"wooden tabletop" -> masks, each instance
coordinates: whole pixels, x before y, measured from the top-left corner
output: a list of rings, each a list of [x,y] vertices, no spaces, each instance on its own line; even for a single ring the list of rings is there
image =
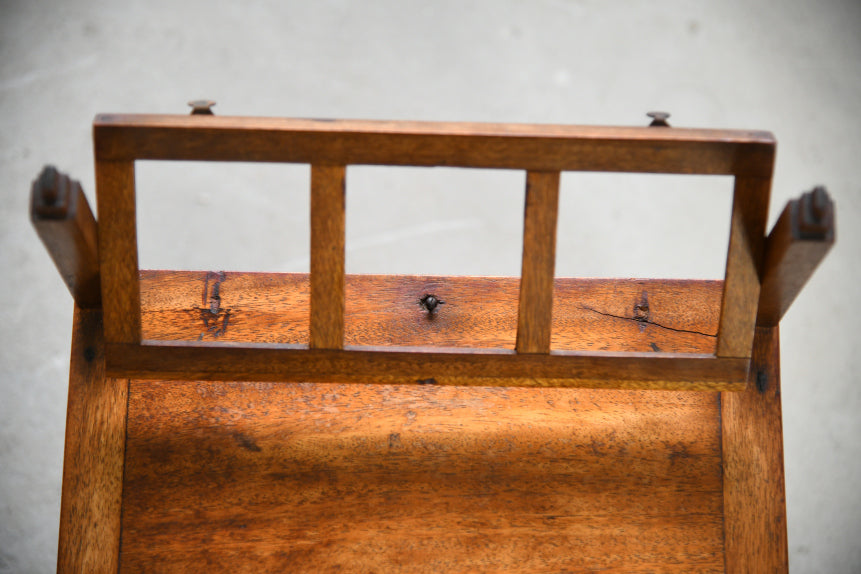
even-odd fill
[[[414,385],[125,380],[105,378],[99,311],[76,311],[63,494],[59,566],[61,571],[182,572],[582,572],[756,572],[786,570],[786,537],[776,328],[758,328],[748,390],[734,393],[551,388],[465,387],[428,384]],[[517,279],[420,277],[392,279],[347,276],[345,343],[349,345],[436,345],[514,349],[517,329]],[[714,353],[720,309],[721,282],[556,280],[552,349],[700,353]],[[300,343],[308,341],[307,277],[298,275],[144,272],[141,278],[142,330],[146,339]],[[446,301],[431,317],[417,301],[427,291]]]

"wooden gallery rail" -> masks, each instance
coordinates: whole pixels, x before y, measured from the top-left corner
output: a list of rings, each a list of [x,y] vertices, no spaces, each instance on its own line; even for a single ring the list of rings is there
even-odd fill
[[[607,381],[618,387],[735,390],[745,387],[760,296],[760,279],[775,143],[767,132],[646,128],[631,128],[236,118],[209,116],[99,115],[94,125],[99,228],[99,261],[103,298],[107,369],[109,376],[289,381],[324,381],[358,379],[368,382],[403,383],[432,380],[442,385],[605,386]],[[345,312],[344,236],[345,222],[345,167],[356,164],[522,169],[527,173],[522,269],[515,349],[476,350],[414,347],[387,348],[344,347]],[[151,341],[142,338],[135,207],[135,160],[188,160],[307,163],[311,165],[310,345]],[[561,171],[595,171],[733,175],[735,179],[730,237],[715,353],[614,353],[550,350],[558,192]]]
[[[777,324],[834,241],[833,205],[821,187],[788,204],[769,235],[765,236],[775,145],[770,133],[717,130],[269,119],[194,116],[100,115],[94,123],[98,224],[78,184],[50,167],[32,185],[32,221],[75,299],[58,569],[62,572],[214,571],[397,571],[592,571],[785,571],[787,562]],[[522,274],[519,278],[380,276],[344,276],[345,167],[358,164],[517,169],[526,171]],[[305,163],[311,166],[311,271],[306,274],[205,273],[139,270],[136,239],[135,160],[190,160]],[[571,170],[732,175],[735,179],[726,272],[724,281],[554,279],[559,172]]]
[[[100,215],[98,266],[92,261],[86,270],[92,301],[97,295],[91,274],[100,269],[108,375],[183,379],[313,381],[350,380],[408,383],[431,380],[444,385],[605,386],[607,381],[618,387],[735,390],[745,387],[760,297],[760,281],[775,143],[767,132],[675,129],[268,119],[205,116],[99,115],[94,124],[98,207]],[[345,167],[355,164],[522,169],[527,171],[522,270],[515,350],[474,351],[430,348],[364,348],[344,346],[345,298],[344,289]],[[136,233],[134,161],[139,159],[309,163],[311,167],[310,345],[259,345],[150,341],[142,339],[140,291]],[[715,353],[711,354],[574,352],[550,350],[559,177],[561,171],[595,171],[735,175],[730,237]],[[775,307],[783,285],[769,292],[764,307]],[[775,277],[787,262],[777,261],[768,268]],[[95,226],[91,216],[78,225]]]

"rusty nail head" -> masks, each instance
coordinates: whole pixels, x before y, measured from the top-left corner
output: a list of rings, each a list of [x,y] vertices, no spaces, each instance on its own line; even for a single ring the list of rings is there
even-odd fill
[[[194,100],[188,102],[188,105],[192,107],[191,115],[214,115],[211,109],[217,102],[210,100]]]
[[[419,300],[419,303],[422,308],[426,310],[429,314],[433,314],[439,305],[445,304],[445,302],[441,300],[433,294],[427,294]]]
[[[649,127],[670,127],[667,121],[671,114],[667,112],[655,111],[647,112],[647,116],[653,119]]]

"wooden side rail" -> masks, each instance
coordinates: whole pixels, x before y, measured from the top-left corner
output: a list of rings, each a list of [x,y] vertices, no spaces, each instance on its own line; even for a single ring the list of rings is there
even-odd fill
[[[100,308],[101,302],[97,224],[80,184],[50,166],[46,166],[34,182],[31,189],[30,213],[31,221],[78,306],[84,309]]]
[[[219,380],[313,382],[450,385],[659,389],[721,391],[739,391],[745,388],[750,360],[687,353],[661,353],[555,352],[551,354],[521,354],[505,350],[423,347],[355,347],[342,350],[310,349],[302,345],[168,341],[146,341],[140,345],[107,345],[106,368],[118,378],[169,380]]]
[[[831,248],[835,240],[834,204],[823,187],[818,187],[796,200],[789,201],[768,237],[763,279],[756,324],[763,326],[777,325],[810,277]]]
[[[771,133],[760,131],[625,127],[388,121],[330,120],[182,115],[99,114],[93,122],[96,161],[171,160],[267,162],[339,165],[384,165],[468,167],[544,171],[593,171],[727,175],[771,178],[775,141]]]

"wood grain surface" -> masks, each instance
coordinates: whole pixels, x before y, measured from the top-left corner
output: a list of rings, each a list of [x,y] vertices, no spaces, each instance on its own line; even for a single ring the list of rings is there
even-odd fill
[[[817,211],[812,208],[813,196],[818,194],[815,190],[798,200],[792,200],[785,207],[767,238],[762,284],[757,319],[757,324],[761,326],[776,326],[834,244],[836,235],[834,205],[822,189],[819,198],[822,204]]]
[[[119,564],[120,522],[128,392],[128,380],[117,380],[105,378],[101,311],[75,309],[70,369],[69,398],[67,411],[57,571],[63,573],[96,572],[116,572]]]
[[[425,346],[514,349],[516,339],[519,279],[510,277],[401,276],[346,275],[346,346]],[[554,283],[552,350],[585,351],[714,353],[722,290],[722,281],[569,279],[558,278]],[[145,270],[141,272],[142,328],[144,340],[170,340],[309,344],[309,287],[308,274],[244,273]],[[418,300],[431,293],[447,302],[431,315],[422,308]]]
[[[560,172],[528,172],[526,182],[522,266],[519,299],[518,327],[515,347],[518,353],[549,353],[551,345],[552,315],[558,207]]]
[[[538,572],[542,571],[721,572],[724,564],[718,394],[551,390],[346,385],[132,382],[123,514],[122,572],[214,572]]]
[[[717,355],[721,357],[751,357],[760,291],[760,276],[763,264],[765,233],[770,196],[771,178],[737,177],[735,182],[729,243],[717,347]]]
[[[94,119],[95,158],[102,160],[167,159],[176,160],[255,161],[338,165],[365,164],[499,168],[544,171],[605,171],[770,176],[775,141],[771,133],[759,131],[624,127],[390,121],[330,120],[209,116],[102,114]]]
[[[310,310],[310,347],[321,349],[341,349],[344,343],[345,267],[345,178],[346,166],[327,166],[313,165],[311,169],[311,246],[310,277],[311,287]]]
[[[103,231],[101,258],[102,279],[109,374],[118,374],[129,353],[151,362],[152,350],[132,348],[140,339],[140,313],[136,281],[138,273],[134,213],[134,160],[143,159],[298,162],[312,164],[312,273],[317,276],[312,285],[312,323],[311,348],[337,349],[343,344],[343,177],[345,165],[368,164],[523,169],[535,190],[527,200],[524,240],[524,274],[517,350],[523,354],[548,352],[551,300],[548,293],[552,275],[554,233],[559,172],[580,170],[661,173],[728,174],[737,176],[717,348],[719,358],[749,359],[755,325],[764,232],[775,149],[774,138],[766,132],[536,125],[306,120],[229,117],[107,114],[94,119],[94,138],[100,213],[108,223]],[[237,362],[212,375],[259,379],[243,362]],[[232,352],[218,355],[223,363],[229,356],[244,361],[246,355]],[[194,352],[206,363],[217,356],[204,350]],[[522,380],[549,376],[524,371],[517,377]],[[163,356],[186,360],[193,355],[171,351]],[[642,363],[642,370],[662,370],[662,363]],[[283,377],[290,371],[272,368],[270,377]],[[595,372],[581,378],[601,378],[605,374]]]
[[[103,378],[98,312],[76,311],[59,557],[60,571],[114,571],[127,572],[449,572],[564,572],[568,571],[665,572],[779,571],[786,560],[776,330],[759,329],[754,357],[758,372],[746,393],[657,392],[622,390],[288,383],[119,380]],[[583,340],[569,333],[562,317],[557,335],[566,345],[595,344],[600,333],[616,333],[599,344],[611,351],[638,349],[660,340],[664,351],[713,352],[721,282],[651,281],[557,281],[557,289],[578,297]],[[285,302],[284,280],[308,289],[308,276],[261,274],[144,272],[142,280],[145,337],[221,339],[240,335],[251,342],[305,336],[275,318]],[[413,296],[431,286],[443,293],[487,299],[473,292],[478,283],[507,294],[506,344],[514,346],[518,280],[483,278],[464,285],[437,277],[415,277],[389,292],[393,301],[410,298],[376,325],[377,314],[363,301],[348,324],[347,339],[377,342],[388,333],[386,321],[430,321]],[[393,329],[397,343],[439,338],[468,347],[481,344],[482,320],[465,329]],[[383,278],[349,276],[346,285],[361,289]],[[228,311],[237,315],[236,331],[224,319]]]
[[[136,343],[141,340],[140,323],[141,312],[139,290],[134,161],[97,161],[95,174],[99,223],[99,255],[105,341],[116,343]]]
[[[721,417],[723,433],[724,499],[726,550],[726,571],[731,574],[756,573],[780,573],[788,571],[788,559],[781,406],[778,328],[757,327],[751,373],[751,383],[744,393],[721,393]]]
[[[666,351],[645,331],[652,327],[657,337],[678,337],[680,341],[711,341],[717,304],[709,311],[688,296],[689,307],[677,315],[692,328],[674,327],[674,319],[661,324],[659,305],[671,298],[658,293],[649,304],[649,286],[662,283],[597,281],[560,280],[559,301],[565,296],[567,303],[560,305],[560,322],[571,321],[568,310],[590,318],[572,330],[575,350],[556,349],[549,355],[516,354],[507,348],[416,346],[392,338],[398,333],[409,333],[412,326],[430,333],[444,325],[448,337],[461,342],[473,340],[462,338],[477,331],[499,337],[501,321],[506,321],[505,300],[496,298],[500,291],[511,297],[511,309],[516,309],[517,279],[389,277],[347,278],[359,288],[389,283],[389,292],[408,294],[421,285],[435,284],[439,293],[460,294],[436,313],[428,313],[418,303],[418,297],[409,295],[389,306],[389,300],[370,291],[356,301],[367,313],[351,319],[348,311],[348,331],[366,332],[388,314],[391,321],[377,332],[388,333],[384,348],[370,345],[350,346],[343,351],[317,350],[288,342],[261,346],[256,340],[204,342],[200,321],[215,328],[212,337],[221,339],[240,316],[240,308],[232,304],[229,273],[201,273],[205,300],[210,277],[219,277],[219,299],[209,304],[180,285],[191,308],[180,310],[199,341],[175,341],[157,333],[142,346],[108,344],[107,370],[110,375],[149,378],[221,380],[412,383],[432,380],[437,384],[544,386],[566,386],[708,390],[739,390],[746,384],[748,359],[720,359],[693,350],[688,356]],[[281,308],[291,308],[294,292],[258,289],[250,297],[259,302],[273,293]],[[686,281],[666,284],[677,300],[669,304],[671,309],[684,308]],[[278,275],[236,274],[240,286],[257,276],[263,284],[279,285]],[[630,352],[633,345],[612,347],[624,341],[624,334],[638,332],[642,350]],[[710,291],[721,284],[692,282],[690,293]],[[478,314],[478,308],[462,307],[458,313],[457,305],[480,300],[487,312]],[[588,292],[592,284],[592,296],[606,294],[601,301],[566,296]],[[277,334],[281,324],[271,321],[267,338]],[[299,277],[286,275],[286,284],[298,286]],[[592,334],[577,338],[589,326],[598,327]],[[301,304],[306,289],[299,288],[296,302]],[[615,317],[611,310],[622,308]]]
[[[98,231],[95,218],[80,184],[51,167],[46,167],[34,183],[31,192],[31,221],[78,306],[87,309],[101,309],[100,274],[98,252]]]

